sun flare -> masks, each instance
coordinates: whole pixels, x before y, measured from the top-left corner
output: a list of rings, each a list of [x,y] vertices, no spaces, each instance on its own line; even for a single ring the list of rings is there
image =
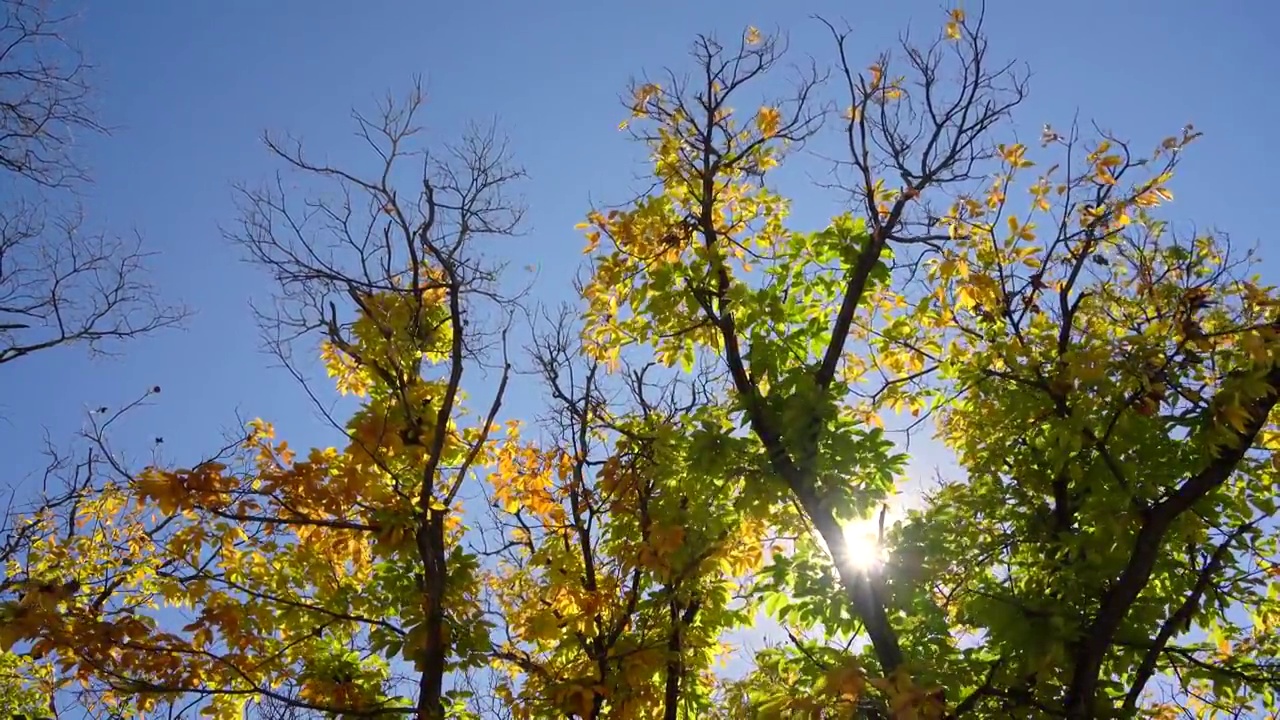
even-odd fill
[[[843,526],[843,536],[848,563],[855,569],[863,571],[873,570],[880,566],[885,559],[886,551],[881,545],[879,537],[880,528],[878,517],[849,522]]]
[[[846,562],[849,567],[862,572],[870,572],[878,569],[889,560],[889,549],[882,541],[882,534],[903,518],[902,508],[896,503],[891,503],[885,505],[881,511],[872,514],[868,517],[843,523],[842,530]]]

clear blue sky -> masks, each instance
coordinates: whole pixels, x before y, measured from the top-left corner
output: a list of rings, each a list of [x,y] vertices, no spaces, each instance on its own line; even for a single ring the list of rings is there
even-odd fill
[[[425,119],[441,139],[453,139],[467,120],[497,118],[531,177],[525,187],[530,233],[504,251],[514,270],[531,263],[541,267],[536,296],[551,303],[566,298],[567,280],[581,258],[581,237],[573,229],[592,200],[619,202],[635,187],[637,148],[615,129],[624,112],[617,100],[630,76],[666,65],[688,68],[686,48],[698,31],[734,36],[748,24],[789,32],[794,50],[829,62],[831,46],[809,11],[853,23],[856,60],[867,63],[911,21],[920,32],[933,32],[942,17],[937,0],[866,3],[823,1],[796,5],[758,0],[686,2],[483,2],[260,0],[94,2],[84,13],[77,36],[101,71],[101,111],[116,134],[83,146],[98,181],[87,201],[91,224],[120,233],[139,230],[159,256],[153,266],[163,292],[198,311],[187,329],[128,345],[120,359],[91,361],[75,348],[42,354],[0,370],[0,451],[9,483],[40,467],[39,441],[46,429],[59,442],[73,434],[90,406],[118,406],[156,383],[164,389],[156,405],[135,417],[118,441],[143,452],[154,435],[164,435],[169,459],[187,463],[214,447],[237,413],[271,419],[296,448],[333,441],[294,382],[260,353],[247,300],[270,292],[269,281],[222,239],[217,225],[234,221],[231,183],[266,179],[275,169],[258,140],[262,130],[297,132],[316,150],[348,158],[355,148],[348,109],[365,107],[387,90],[405,90],[414,74],[424,75],[431,98]],[[1024,60],[1033,70],[1032,95],[1017,114],[1024,138],[1035,138],[1043,122],[1066,125],[1076,110],[1146,147],[1191,121],[1207,134],[1190,153],[1175,187],[1174,217],[1227,231],[1242,244],[1268,241],[1265,224],[1276,205],[1268,189],[1278,159],[1273,138],[1280,102],[1265,84],[1280,72],[1280,52],[1274,42],[1280,6],[1262,1],[1209,4],[1190,0],[1048,3],[992,0],[987,7],[995,57]],[[819,225],[835,208],[803,183],[782,189],[798,200],[797,221]],[[540,406],[537,385],[524,380],[513,387],[506,415],[527,418]],[[915,469],[926,473],[939,458],[925,458]],[[1280,265],[1280,246],[1268,253]]]

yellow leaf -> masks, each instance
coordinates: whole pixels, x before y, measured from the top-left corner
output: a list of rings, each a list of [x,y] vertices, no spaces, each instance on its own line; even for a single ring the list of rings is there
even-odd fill
[[[826,688],[831,694],[835,695],[843,700],[851,702],[856,700],[861,695],[865,685],[865,678],[860,668],[855,663],[830,670],[826,677]]]
[[[766,106],[761,107],[756,117],[756,125],[763,136],[767,138],[772,137],[777,134],[780,126],[781,118],[780,112],[777,108]]]
[[[1031,167],[1034,163],[1024,158],[1026,148],[1023,144],[1017,143],[1012,145],[999,145],[998,149],[1001,154],[1004,161],[1015,168]]]
[[[762,34],[755,26],[749,26],[747,29],[745,38],[748,45],[757,45],[762,42]]]
[[[952,257],[942,262],[939,269],[942,278],[945,279],[955,276],[961,279],[967,279],[970,274],[970,269],[967,260],[963,257]]]
[[[1012,236],[1018,239],[1030,241],[1035,239],[1034,231],[1035,227],[1034,223],[1021,224],[1015,216],[1009,216],[1008,223]]]

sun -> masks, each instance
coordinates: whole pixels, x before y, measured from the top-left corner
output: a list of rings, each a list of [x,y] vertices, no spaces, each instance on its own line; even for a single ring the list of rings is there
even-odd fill
[[[844,536],[846,558],[850,568],[868,573],[879,568],[888,558],[888,548],[881,545],[881,529],[892,526],[894,513],[890,509],[882,519],[878,513],[860,520],[852,520],[844,524],[841,529]]]
[[[848,522],[843,526],[843,538],[845,546],[847,561],[852,568],[862,571],[871,571],[876,569],[885,561],[887,552],[879,540],[880,527],[878,517]]]

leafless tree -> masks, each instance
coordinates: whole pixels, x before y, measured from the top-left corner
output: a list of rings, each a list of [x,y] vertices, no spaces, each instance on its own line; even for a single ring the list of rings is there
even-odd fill
[[[186,314],[184,308],[163,304],[146,276],[144,263],[148,256],[136,238],[124,239],[84,228],[83,214],[75,203],[74,192],[90,179],[74,152],[77,133],[104,134],[107,129],[99,122],[90,103],[92,69],[64,33],[73,17],[56,13],[53,3],[31,0],[3,0],[6,17],[0,29],[0,172],[6,191],[0,206],[0,365],[39,351],[65,345],[87,345],[92,351],[105,351],[108,341],[129,339],[178,324]]]
[[[6,18],[0,29],[0,168],[44,187],[59,187],[89,179],[71,150],[77,133],[101,134],[106,132],[90,103],[92,66],[87,63],[78,48],[66,38],[65,32],[74,16],[57,13],[53,3],[40,0],[4,0]]]
[[[110,352],[112,341],[123,341],[179,324],[187,315],[185,308],[163,302],[147,275],[145,262],[150,254],[143,250],[139,238],[124,238],[84,229],[80,212],[58,216],[48,204],[19,201],[0,211],[0,364],[11,362],[40,351],[67,345],[85,345],[94,353]]]

